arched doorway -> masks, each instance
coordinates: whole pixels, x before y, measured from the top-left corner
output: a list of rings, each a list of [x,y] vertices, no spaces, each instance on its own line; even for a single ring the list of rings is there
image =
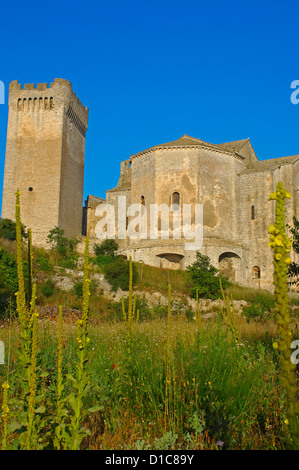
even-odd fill
[[[160,260],[160,266],[161,268],[172,269],[182,269],[182,261],[184,257],[183,255],[174,253],[163,253],[156,256],[161,259]]]
[[[232,252],[223,252],[219,257],[219,272],[226,276],[233,282],[239,280],[241,275],[241,258],[236,254]]]

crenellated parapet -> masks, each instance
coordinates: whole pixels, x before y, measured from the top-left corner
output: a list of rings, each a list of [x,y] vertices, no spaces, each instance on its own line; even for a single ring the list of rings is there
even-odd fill
[[[10,82],[9,99],[9,105],[10,109],[20,112],[37,112],[54,110],[63,105],[65,110],[65,114],[70,121],[79,131],[85,137],[87,129],[88,117],[88,108],[83,105],[72,89],[72,84],[68,80],[55,78],[53,83],[41,83],[33,84],[28,83],[23,85],[17,80]]]

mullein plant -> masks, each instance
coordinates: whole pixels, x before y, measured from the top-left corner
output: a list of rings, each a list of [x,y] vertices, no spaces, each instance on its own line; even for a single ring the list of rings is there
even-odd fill
[[[29,303],[32,299],[32,291],[33,273],[33,259],[32,240],[32,230],[28,228],[28,295]]]
[[[233,300],[228,297],[225,293],[223,289],[222,283],[220,278],[220,287],[224,304],[224,308],[220,303],[220,308],[222,317],[230,332],[235,342],[235,343],[239,343],[239,339],[238,318],[238,314],[235,309],[233,304]]]
[[[67,415],[67,411],[65,407],[65,400],[62,395],[64,388],[62,371],[63,351],[63,309],[61,305],[59,306],[58,323],[58,330],[57,353],[57,378],[56,401],[56,415],[54,421],[55,427],[54,432],[53,443],[55,450],[60,450],[63,445],[63,433],[65,430],[65,418]]]
[[[126,312],[124,299],[122,296],[122,306],[123,318],[125,323],[127,327],[128,338],[130,342],[131,337],[133,322],[135,316],[136,308],[136,298],[135,294],[133,297],[133,269],[131,255],[129,258],[129,287],[128,308],[128,312]]]
[[[38,324],[37,322],[38,314],[35,307],[36,297],[36,285],[33,281],[32,258],[32,237],[31,230],[29,230],[28,243],[28,260],[29,270],[28,275],[29,279],[28,283],[30,295],[28,307],[26,301],[25,285],[23,267],[22,241],[20,203],[20,194],[19,189],[16,193],[16,231],[17,253],[18,291],[16,294],[17,312],[21,329],[20,340],[21,338],[18,357],[20,369],[22,373],[20,378],[21,392],[19,398],[19,406],[24,410],[18,413],[19,423],[15,423],[14,429],[19,429],[19,443],[21,448],[29,450],[34,449],[42,449],[45,444],[44,438],[41,438],[42,431],[45,425],[45,422],[42,416],[45,411],[45,405],[36,406],[44,400],[43,394],[37,394],[38,371],[37,366],[38,344]],[[40,377],[48,376],[46,372],[41,372]]]
[[[170,429],[171,429],[174,424],[175,416],[175,370],[173,354],[171,348],[171,335],[170,337],[171,329],[171,286],[172,285],[168,284],[168,303],[167,314],[166,337],[165,366],[165,388],[164,411],[164,428],[166,433]]]
[[[281,381],[282,386],[286,389],[286,395],[287,417],[286,422],[289,426],[291,437],[291,447],[299,451],[299,425],[298,421],[299,411],[299,405],[296,399],[296,379],[294,371],[295,366],[291,361],[291,352],[292,332],[290,328],[290,320],[288,289],[288,266],[291,262],[289,254],[290,254],[292,244],[285,231],[285,199],[289,199],[291,196],[284,188],[282,183],[278,182],[275,192],[271,193],[270,200],[276,200],[275,217],[275,223],[271,224],[268,230],[270,237],[269,247],[273,249],[274,258],[273,262],[274,266],[275,306],[278,339],[273,343],[273,347],[278,350],[280,359]]]
[[[196,321],[199,334],[200,332],[201,334],[201,314],[199,304],[199,293],[197,288],[196,293]]]
[[[8,444],[7,440],[8,434],[8,427],[9,411],[9,407],[8,405],[9,401],[8,390],[10,386],[9,386],[8,382],[4,382],[2,385],[3,390],[2,407],[2,416],[1,414],[2,422],[2,438],[1,449],[3,450],[7,450],[8,448]]]
[[[88,345],[90,341],[88,334],[87,327],[89,311],[90,284],[89,273],[89,240],[87,237],[85,242],[84,261],[83,290],[83,306],[81,318],[77,322],[76,336],[77,344],[77,353],[75,363],[75,375],[69,374],[67,376],[72,383],[73,390],[67,398],[67,401],[71,408],[71,412],[68,416],[69,423],[62,434],[63,448],[71,450],[79,450],[83,439],[90,434],[89,430],[84,428],[83,423],[85,417],[91,413],[99,411],[103,408],[97,405],[89,409],[85,409],[85,400],[91,388],[91,376],[86,367],[88,359]]]

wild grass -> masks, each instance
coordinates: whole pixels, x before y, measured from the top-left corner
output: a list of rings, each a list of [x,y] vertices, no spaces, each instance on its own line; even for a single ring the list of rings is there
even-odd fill
[[[281,345],[282,325],[276,322],[277,318],[268,317],[262,322],[249,321],[234,310],[227,292],[223,294],[225,308],[208,319],[201,315],[198,302],[194,321],[171,310],[172,282],[181,293],[188,287],[180,272],[160,272],[143,267],[141,282],[148,291],[154,288],[168,295],[167,317],[139,321],[139,312],[136,308],[132,283],[132,266],[130,262],[130,285],[128,305],[123,304],[123,321],[109,321],[104,307],[97,319],[106,318],[103,322],[89,322],[90,314],[94,306],[90,303],[88,245],[88,240],[86,244],[82,297],[80,301],[81,315],[76,324],[63,322],[62,301],[59,310],[58,321],[38,318],[35,308],[35,287],[32,283],[31,305],[26,304],[23,274],[21,268],[24,253],[17,242],[19,289],[17,297],[18,318],[10,318],[0,327],[0,339],[5,344],[7,361],[0,368],[2,414],[1,418],[0,439],[2,449],[87,449],[176,450],[223,449],[236,450],[285,449],[297,447],[294,438],[295,426],[289,426],[289,420],[297,416],[296,393],[297,369],[288,367],[280,358],[284,348],[274,348],[273,343]],[[297,337],[298,325],[288,317],[282,333],[288,342]],[[273,298],[263,293],[258,302],[272,306]],[[287,312],[286,298],[276,291],[274,297],[276,309],[280,298],[284,299],[285,316]],[[290,403],[295,412],[290,414]]]

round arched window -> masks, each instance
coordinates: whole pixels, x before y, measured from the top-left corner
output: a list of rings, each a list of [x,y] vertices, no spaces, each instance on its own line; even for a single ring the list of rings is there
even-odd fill
[[[172,209],[173,211],[178,210],[179,210],[180,206],[180,194],[177,192],[173,192],[171,197],[171,201]]]

